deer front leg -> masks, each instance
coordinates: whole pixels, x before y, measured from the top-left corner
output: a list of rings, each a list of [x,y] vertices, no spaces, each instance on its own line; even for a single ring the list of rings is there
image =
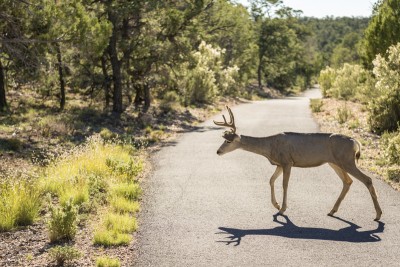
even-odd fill
[[[343,188],[334,206],[328,215],[330,216],[334,216],[332,215],[337,212],[342,201],[346,195],[353,181],[345,171],[336,165],[331,163],[329,163],[329,164],[336,173],[339,176],[343,183]]]
[[[276,200],[274,186],[274,184],[276,180],[282,172],[283,170],[281,166],[277,166],[276,170],[275,171],[271,177],[270,179],[271,195],[271,200],[272,204],[276,209],[280,210],[280,207]]]
[[[279,211],[279,214],[283,215],[283,214],[287,208],[287,192],[290,175],[291,170],[291,166],[286,166],[284,167],[283,168],[283,198],[282,207]]]

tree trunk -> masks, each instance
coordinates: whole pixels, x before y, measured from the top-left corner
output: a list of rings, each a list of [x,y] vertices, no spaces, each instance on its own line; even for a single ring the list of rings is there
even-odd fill
[[[147,82],[144,85],[144,105],[143,112],[146,113],[150,107],[150,88]]]
[[[6,99],[6,85],[4,68],[0,59],[0,111],[3,111],[8,109],[8,107]]]
[[[122,96],[122,85],[121,66],[121,62],[118,58],[117,43],[117,34],[118,28],[116,14],[113,13],[113,11],[109,11],[108,15],[110,21],[113,25],[113,29],[112,34],[109,41],[109,51],[111,64],[113,75],[113,83],[114,87],[113,96],[113,111],[117,113],[123,113]]]
[[[63,110],[65,106],[66,99],[65,92],[65,81],[63,67],[62,55],[60,45],[61,44],[57,43],[55,45],[56,49],[58,65],[59,80],[60,86],[60,110]]]
[[[260,57],[257,71],[258,86],[261,91],[262,88],[262,57]]]
[[[110,78],[107,71],[106,64],[106,56],[104,55],[102,55],[101,60],[101,65],[104,78],[104,84],[105,102],[105,107],[106,109],[109,107],[110,101],[110,82]]]
[[[135,86],[134,84],[135,92],[136,92],[134,102],[135,107],[137,110],[139,106],[143,100],[143,96],[142,98],[143,93],[142,86],[140,84],[136,84]]]

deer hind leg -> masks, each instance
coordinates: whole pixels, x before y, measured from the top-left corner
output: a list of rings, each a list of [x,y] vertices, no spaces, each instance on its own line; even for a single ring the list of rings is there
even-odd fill
[[[279,214],[282,215],[284,215],[283,214],[287,208],[287,192],[288,186],[291,170],[291,166],[285,166],[287,167],[283,167],[283,200],[281,209],[279,210]]]
[[[340,205],[342,201],[348,192],[353,181],[352,180],[348,174],[342,169],[336,165],[331,163],[329,164],[336,173],[339,176],[343,183],[343,188],[334,206],[328,215],[331,216],[338,211]]]
[[[274,186],[274,184],[276,180],[282,172],[283,170],[281,166],[277,166],[276,170],[275,171],[271,177],[270,179],[271,195],[271,201],[273,205],[276,209],[280,210],[280,207],[276,200]]]
[[[373,202],[376,212],[376,216],[375,221],[379,220],[382,214],[382,211],[378,202],[377,195],[371,179],[370,177],[366,175],[357,168],[355,164],[344,169],[354,177],[364,183],[368,189],[372,198]]]

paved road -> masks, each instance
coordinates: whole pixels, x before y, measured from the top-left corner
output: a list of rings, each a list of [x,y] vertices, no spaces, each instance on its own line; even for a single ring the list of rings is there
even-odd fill
[[[327,216],[341,190],[342,182],[327,165],[307,169],[293,168],[289,185],[287,217],[273,216],[276,212],[270,202],[269,178],[275,170],[265,158],[245,151],[235,151],[222,157],[216,156],[216,150],[223,141],[221,137],[223,129],[214,126],[211,120],[201,125],[198,131],[185,134],[176,142],[158,152],[153,159],[156,166],[152,176],[145,185],[146,189],[137,243],[139,249],[135,266],[400,266],[400,194],[381,181],[374,179],[383,213],[381,224],[373,220],[375,213],[368,190],[359,181],[355,180],[336,217]],[[284,131],[315,132],[318,128],[308,108],[308,98],[316,95],[318,91],[311,91],[304,97],[263,101],[240,105],[232,108],[239,134],[265,136]],[[282,197],[281,176],[276,183],[278,203]],[[214,119],[221,119],[219,114]]]

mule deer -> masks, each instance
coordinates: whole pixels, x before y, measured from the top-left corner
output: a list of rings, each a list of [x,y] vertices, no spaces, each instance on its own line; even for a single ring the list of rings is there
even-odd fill
[[[227,105],[226,107],[230,116],[230,122],[227,122],[223,114],[223,122],[214,121],[215,125],[231,128],[231,130],[224,132],[223,137],[225,140],[216,153],[222,155],[237,149],[241,149],[261,155],[267,158],[271,164],[277,166],[275,171],[270,179],[271,193],[271,201],[274,207],[279,210],[279,214],[283,214],[287,208],[287,191],[290,174],[292,167],[315,167],[327,163],[332,167],[343,183],[343,188],[334,206],[328,215],[332,216],[338,210],[341,203],[348,191],[353,181],[348,174],[359,180],[366,185],[371,195],[376,212],[376,216],[375,220],[379,220],[382,213],[371,178],[366,175],[357,168],[355,161],[359,159],[361,146],[357,140],[344,135],[327,133],[302,133],[286,132],[266,137],[253,137],[236,134],[236,128],[233,113]],[[281,208],[275,199],[274,182],[283,172],[283,199]]]

